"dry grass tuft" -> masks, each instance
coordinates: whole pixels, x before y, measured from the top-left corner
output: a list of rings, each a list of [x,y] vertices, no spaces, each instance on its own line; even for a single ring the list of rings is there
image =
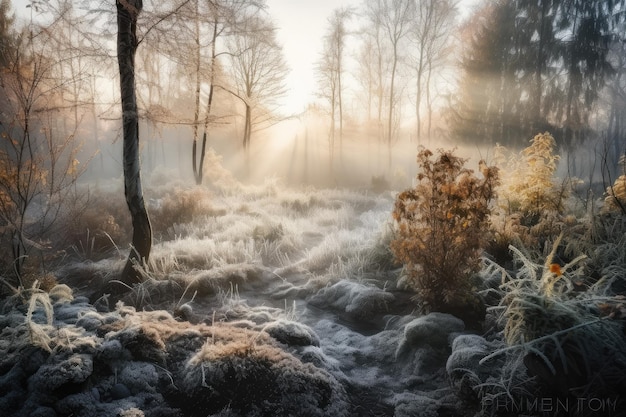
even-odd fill
[[[551,250],[541,262],[532,261],[527,254],[511,245],[516,271],[515,277],[502,268],[490,267],[487,272],[501,279],[500,289],[502,296],[498,305],[489,309],[496,316],[506,345],[482,359],[480,363],[487,363],[497,357],[506,358],[500,377],[480,386],[484,406],[508,398],[520,400],[549,395],[564,398],[571,396],[586,398],[617,396],[626,386],[626,381],[621,376],[626,369],[626,353],[623,349],[626,339],[623,322],[620,318],[620,295],[599,294],[593,286],[582,292],[578,283],[583,281],[588,262],[587,255],[579,255],[564,265],[555,258],[564,236],[560,235],[554,242]],[[602,306],[607,306],[606,314],[602,314]]]

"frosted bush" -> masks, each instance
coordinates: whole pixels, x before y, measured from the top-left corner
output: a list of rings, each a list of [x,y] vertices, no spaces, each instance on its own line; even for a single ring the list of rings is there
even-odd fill
[[[617,178],[612,186],[607,187],[605,199],[605,210],[611,212],[619,212],[626,215],[626,175],[622,175]]]
[[[554,176],[560,156],[554,153],[556,142],[551,134],[547,132],[535,136],[530,141],[530,145],[521,152],[519,161],[503,182],[503,186],[500,193],[501,201],[506,202],[509,213],[518,211],[528,215],[537,215],[547,210],[552,211],[562,211],[564,198]]]
[[[482,317],[480,302],[473,292],[470,276],[480,268],[480,256],[489,239],[488,228],[491,211],[491,201],[495,196],[495,188],[498,183],[498,170],[481,162],[479,166],[483,177],[478,177],[470,170],[464,167],[466,160],[454,155],[452,151],[439,150],[439,157],[432,161],[433,152],[423,148],[418,154],[417,160],[420,171],[417,177],[418,185],[399,194],[392,213],[396,223],[396,234],[391,246],[395,259],[403,264],[409,286],[416,291],[423,303],[423,310],[451,312],[466,315],[470,320],[479,321]]]

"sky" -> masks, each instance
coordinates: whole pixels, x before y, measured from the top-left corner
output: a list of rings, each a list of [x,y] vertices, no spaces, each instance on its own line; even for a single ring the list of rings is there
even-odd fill
[[[335,8],[350,6],[357,6],[359,2],[352,0],[320,0],[316,1],[304,0],[267,0],[269,12],[278,28],[278,40],[282,44],[284,55],[291,71],[287,79],[288,93],[283,102],[283,107],[294,113],[298,113],[304,110],[307,104],[315,100],[316,81],[314,68],[322,49],[322,39],[327,28],[327,19]]]
[[[269,11],[278,29],[278,40],[282,45],[285,58],[291,71],[286,81],[288,92],[282,103],[284,109],[291,113],[298,113],[304,110],[308,104],[316,100],[315,91],[316,87],[315,64],[319,58],[322,48],[322,40],[327,29],[328,18],[336,8],[351,6],[358,8],[362,2],[361,0],[267,0]],[[459,0],[460,15],[464,17],[479,0]]]
[[[317,101],[316,93],[317,83],[315,71],[315,64],[319,59],[322,49],[322,40],[328,27],[328,18],[335,9],[342,7],[353,7],[358,10],[364,0],[266,0],[268,7],[268,12],[278,29],[277,39],[283,48],[284,56],[290,71],[286,81],[287,89],[287,95],[281,100],[282,108],[285,114],[297,114],[305,110],[308,104]],[[25,7],[29,0],[13,0],[13,9],[23,19],[28,19],[30,10]],[[466,15],[472,6],[482,0],[459,0],[459,4],[462,15]]]

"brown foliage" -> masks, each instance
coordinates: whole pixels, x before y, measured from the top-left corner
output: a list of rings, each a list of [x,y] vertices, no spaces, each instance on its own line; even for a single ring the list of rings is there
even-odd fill
[[[170,227],[176,224],[182,224],[191,223],[195,217],[210,211],[208,194],[201,187],[188,189],[178,188],[164,195],[159,206],[152,211],[151,222],[155,233],[163,234],[167,232]]]
[[[496,167],[487,167],[481,160],[480,167],[482,178],[478,178],[471,170],[464,168],[465,160],[454,155],[452,151],[439,150],[439,158],[431,160],[433,153],[425,148],[418,153],[417,160],[420,170],[415,188],[404,191],[397,197],[393,213],[397,225],[396,236],[390,245],[395,259],[404,264],[410,285],[416,290],[423,301],[431,310],[450,311],[450,307],[465,305],[474,300],[469,275],[479,269],[481,253],[487,242],[489,218],[491,212],[490,203],[495,196],[494,190],[498,183],[498,172]]]
[[[64,220],[63,233],[59,235],[57,244],[65,248],[71,248],[70,253],[77,254],[84,259],[99,260],[111,255],[118,248],[127,246],[130,241],[131,224],[123,197],[119,193],[107,192],[102,192],[95,195],[91,195],[87,201],[82,204],[72,208]]]

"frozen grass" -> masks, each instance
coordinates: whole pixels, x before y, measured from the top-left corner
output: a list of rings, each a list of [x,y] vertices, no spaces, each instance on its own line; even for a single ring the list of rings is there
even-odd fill
[[[289,190],[274,181],[258,186],[184,187],[181,183],[160,184],[152,196],[151,213],[156,217],[167,201],[168,220],[160,224],[143,284],[134,286],[116,308],[105,297],[90,304],[61,284],[48,291],[22,291],[22,297],[4,300],[0,344],[0,388],[11,387],[11,395],[0,399],[25,415],[36,411],[48,393],[40,376],[39,392],[17,391],[16,379],[24,382],[30,374],[18,367],[11,371],[21,355],[30,355],[33,350],[47,352],[37,364],[47,366],[47,373],[75,366],[77,385],[86,374],[98,393],[86,389],[58,401],[58,415],[175,415],[242,415],[244,406],[266,415],[299,414],[305,405],[309,415],[428,415],[495,414],[495,400],[532,398],[561,387],[562,380],[582,382],[570,392],[583,396],[624,386],[625,357],[620,348],[626,342],[620,328],[624,302],[617,295],[624,284],[626,253],[624,218],[590,214],[570,222],[562,239],[541,253],[513,246],[513,261],[504,267],[486,259],[481,275],[486,287],[482,294],[490,305],[485,335],[466,334],[459,319],[446,316],[417,317],[410,296],[398,290],[399,266],[393,264],[388,245],[394,235],[390,222],[393,195],[341,190]],[[57,272],[57,278],[84,295],[117,278],[126,257],[127,244],[116,244],[104,254],[86,254]],[[471,401],[467,409],[456,406],[460,396]],[[131,396],[114,399],[125,392]],[[478,396],[481,403],[471,407]]]
[[[626,342],[620,307],[623,301],[622,291],[624,280],[624,265],[623,230],[617,234],[615,228],[622,227],[605,218],[607,227],[598,235],[594,246],[580,239],[582,234],[588,233],[592,225],[576,228],[568,235],[561,234],[553,243],[550,250],[540,262],[531,259],[530,255],[511,245],[515,267],[513,273],[489,261],[482,273],[488,283],[500,282],[497,290],[490,288],[484,294],[491,298],[495,292],[500,303],[489,309],[502,338],[492,353],[484,354],[475,369],[486,366],[495,361],[501,370],[499,376],[492,374],[487,378],[477,378],[474,371],[474,390],[482,397],[483,413],[494,413],[493,405],[550,395],[562,398],[617,398],[626,385],[623,373],[626,369],[626,354],[623,348]],[[569,262],[565,263],[557,259],[564,254],[570,254]],[[573,257],[574,249],[590,250],[589,255],[579,252]],[[590,273],[600,273],[600,277],[591,277]]]
[[[390,229],[387,225],[391,200],[388,196],[371,196],[352,191],[329,190],[319,191],[294,191],[282,189],[271,183],[267,186],[240,188],[241,194],[234,195],[226,193],[218,195],[198,187],[192,189],[207,211],[199,211],[182,223],[171,228],[173,238],[160,241],[154,245],[142,288],[136,288],[134,300],[140,300],[142,305],[160,300],[149,295],[155,293],[155,282],[172,281],[178,289],[175,294],[214,294],[220,289],[227,289],[230,284],[237,284],[241,290],[250,289],[262,277],[270,287],[272,282],[288,292],[290,286],[299,287],[309,294],[342,279],[362,280],[369,275],[393,268],[387,247]],[[301,277],[288,283],[283,277]],[[188,193],[175,189],[178,195],[183,194],[189,199]],[[372,235],[372,229],[379,231]]]
[[[238,416],[253,409],[261,415],[285,415],[297,413],[308,416],[347,415],[345,394],[340,384],[326,371],[302,362],[282,348],[276,337],[286,342],[302,340],[307,327],[268,315],[273,324],[262,323],[263,328],[245,329],[229,323],[215,322],[210,325],[177,321],[166,311],[140,312],[119,302],[112,312],[99,313],[81,299],[74,299],[69,288],[61,284],[50,292],[29,291],[28,299],[3,300],[2,307],[6,314],[0,317],[0,390],[0,406],[5,414],[16,416],[45,415],[107,416],[144,415],[180,416],[182,409],[187,416],[214,415],[230,405]],[[308,337],[313,343],[315,335],[311,332]]]

